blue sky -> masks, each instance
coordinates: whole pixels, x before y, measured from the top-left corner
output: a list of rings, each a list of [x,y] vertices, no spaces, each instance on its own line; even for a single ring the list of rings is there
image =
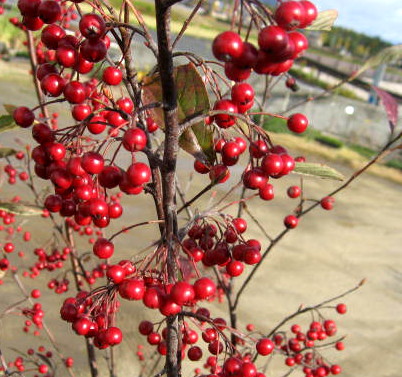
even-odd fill
[[[385,40],[395,44],[402,44],[402,0],[312,0],[320,10],[331,9],[338,9],[339,15],[336,25],[346,27],[373,36],[378,36]]]

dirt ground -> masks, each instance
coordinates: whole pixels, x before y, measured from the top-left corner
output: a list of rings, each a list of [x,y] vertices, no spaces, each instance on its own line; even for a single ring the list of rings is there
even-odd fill
[[[344,316],[337,315],[332,309],[323,313],[337,320],[340,335],[347,335],[345,341],[346,349],[342,352],[328,350],[324,353],[330,361],[341,364],[344,371],[342,375],[349,377],[399,377],[402,353],[402,231],[402,186],[370,175],[366,175],[357,180],[348,188],[339,194],[333,211],[315,210],[301,220],[298,228],[290,232],[275,248],[258,272],[242,298],[239,309],[239,323],[243,330],[247,323],[253,322],[258,329],[265,333],[275,326],[283,317],[295,311],[301,305],[312,305],[350,289],[364,278],[368,281],[361,289],[342,300],[348,305],[348,313]],[[43,303],[47,313],[46,318],[65,354],[76,358],[76,372],[78,376],[88,376],[85,364],[85,348],[83,343],[59,317],[60,304],[67,295],[48,294],[44,278],[34,281],[23,279],[28,288],[40,287],[47,293]],[[144,310],[140,304],[124,302],[117,323],[125,329],[123,344],[114,350],[119,376],[137,376],[136,348],[139,341],[145,343],[135,332],[140,319],[153,317],[154,313],[149,310]],[[286,187],[300,182],[295,174],[285,179],[275,181],[276,199],[271,202],[263,202],[258,199],[250,204],[249,209],[260,222],[265,225],[270,235],[275,236],[283,229],[282,220],[295,206],[295,202],[286,197]],[[8,316],[0,319],[0,348],[7,359],[12,359],[15,354],[10,348],[25,350],[36,340],[31,336],[25,336],[22,331],[23,317]],[[132,237],[122,238],[116,242],[116,258],[124,258],[139,250],[156,236],[156,228],[150,227],[132,231]],[[149,198],[142,196],[127,199],[124,216],[120,224],[135,223],[137,219],[150,220],[155,218]],[[306,196],[319,199],[340,183],[314,178],[304,178]],[[6,276],[4,284],[1,288],[0,312],[21,298],[10,277]],[[50,237],[50,230],[41,219],[31,219],[28,226],[32,228],[34,243],[40,245]],[[183,185],[189,199],[207,183],[206,178],[196,177],[189,186]],[[28,131],[1,133],[0,142],[3,146],[12,143],[16,135],[22,140],[26,140]],[[286,373],[287,368],[278,363],[266,376],[278,377]],[[179,166],[180,177],[188,181],[189,161],[187,157]],[[265,239],[247,216],[250,226],[247,237]],[[1,197],[6,198],[21,192],[4,184],[1,190]],[[234,181],[234,177],[227,184],[217,187],[215,202]],[[222,304],[216,307],[216,315],[224,315],[226,307]],[[0,99],[0,103],[11,103],[3,89]],[[22,87],[19,100],[23,101],[29,91]],[[337,166],[346,176],[351,173],[350,169],[343,166]],[[45,337],[41,335],[40,343],[47,345]],[[89,249],[88,242],[83,242],[81,248]],[[108,375],[107,370],[103,367],[102,376]],[[33,252],[31,247],[25,250],[27,254]],[[303,326],[309,318],[299,321]],[[60,368],[60,377],[66,373]],[[310,160],[318,159],[313,156],[307,156]],[[15,96],[14,87],[9,92]]]

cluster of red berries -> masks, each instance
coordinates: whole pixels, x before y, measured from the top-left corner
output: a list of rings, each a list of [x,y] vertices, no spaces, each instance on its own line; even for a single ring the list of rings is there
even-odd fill
[[[27,30],[36,31],[41,29],[46,24],[52,24],[59,21],[66,29],[70,27],[69,21],[77,19],[77,15],[72,7],[68,7],[65,3],[58,0],[18,0],[17,5],[21,14],[23,17],[21,22],[16,18],[11,18],[10,21],[15,25]]]
[[[49,350],[47,352],[45,346],[39,346],[36,352],[33,348],[29,348],[22,356],[17,356],[14,360],[7,363],[7,368],[10,369],[14,368],[20,373],[32,371],[30,367],[31,363],[36,365],[36,371],[48,377],[53,376],[52,364],[51,360],[53,357],[53,352]],[[71,368],[74,364],[74,360],[71,356],[64,359],[64,363],[67,368]],[[0,371],[5,372],[4,366],[0,366]],[[45,360],[47,363],[43,364]]]
[[[258,263],[261,259],[261,245],[259,241],[255,239],[245,240],[242,235],[247,230],[247,222],[242,218],[234,218],[223,225],[225,229],[222,229],[222,224],[215,224],[208,222],[204,219],[202,223],[193,225],[188,232],[188,238],[184,239],[182,243],[182,248],[185,253],[190,256],[192,261],[197,262],[201,262],[205,267],[218,266],[225,267],[225,271],[229,276],[234,277],[241,275],[244,270],[244,264],[253,265]]]
[[[66,321],[72,323],[72,327],[76,334],[90,338],[94,338],[94,343],[96,347],[102,349],[119,344],[122,340],[122,335],[121,330],[113,325],[115,312],[118,310],[119,302],[115,300],[110,302],[104,301],[98,305],[94,305],[93,297],[88,292],[80,291],[75,298],[71,297],[64,300],[63,304],[60,310],[61,318]]]
[[[273,18],[277,25],[270,25],[264,28],[259,32],[258,41],[259,49],[249,42],[244,42],[237,33],[230,31],[223,32],[216,37],[212,45],[214,56],[219,60],[225,62],[225,73],[228,78],[234,81],[243,81],[247,79],[253,70],[259,74],[268,74],[276,76],[288,71],[293,64],[293,62],[308,46],[307,38],[301,33],[294,30],[306,28],[317,18],[317,10],[314,4],[309,1],[288,1],[280,4],[276,10]]]
[[[8,164],[4,166],[4,172],[7,174],[8,178],[8,183],[10,184],[14,184],[17,182],[17,178],[21,181],[25,182],[26,181],[27,181],[29,177],[28,172],[24,171],[26,170],[19,171],[14,167],[10,164]],[[22,160],[25,156],[24,152],[20,151],[18,152],[17,152],[15,156],[18,160]]]
[[[40,334],[40,330],[44,327],[42,322],[44,317],[44,311],[41,304],[37,302],[37,303],[32,304],[34,305],[30,308],[26,308],[22,309],[22,315],[26,317],[27,319],[25,322],[25,327],[24,325],[23,330],[25,332],[29,332],[31,327],[33,323],[34,324],[36,328],[34,331],[34,335],[37,336]],[[40,291],[35,289],[33,293],[35,297],[37,295],[37,291],[39,291],[39,295],[40,295]]]

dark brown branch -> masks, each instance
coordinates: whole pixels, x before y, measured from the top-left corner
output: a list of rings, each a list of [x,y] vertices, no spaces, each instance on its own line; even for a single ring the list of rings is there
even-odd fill
[[[162,0],[155,0],[157,33],[158,49],[158,67],[161,79],[164,114],[165,134],[163,162],[163,166],[161,170],[162,180],[163,205],[165,224],[165,240],[167,251],[167,279],[169,283],[173,283],[177,280],[178,273],[177,258],[179,246],[177,239],[178,232],[176,198],[176,165],[179,148],[179,129],[177,107],[177,92],[174,79],[173,68],[173,61],[171,43],[170,39],[171,35],[170,26],[170,4]],[[181,345],[180,324],[179,317],[176,315],[167,317],[167,351],[165,368],[168,377],[177,377],[181,376]]]

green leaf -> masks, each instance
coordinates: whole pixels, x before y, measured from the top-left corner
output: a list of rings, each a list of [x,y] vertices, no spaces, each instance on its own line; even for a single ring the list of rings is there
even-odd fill
[[[298,174],[318,177],[342,181],[344,178],[343,174],[332,168],[326,165],[316,163],[312,163],[296,162],[293,172]]]
[[[353,80],[367,70],[378,66],[382,64],[387,64],[398,60],[402,58],[402,45],[397,45],[385,48],[377,54],[370,58],[355,72],[352,75],[349,79],[349,81]]]
[[[179,66],[174,68],[174,78],[177,91],[178,109],[178,118],[180,124],[197,115],[200,115],[210,109],[210,104],[208,94],[204,83],[194,64],[191,63]],[[180,147],[198,159],[213,162],[215,159],[215,154],[213,146],[213,128],[205,125],[203,121],[194,125],[190,128],[184,131],[180,138]],[[145,77],[143,81],[143,90],[145,103],[162,102],[162,91],[159,73],[154,75]],[[162,108],[157,108],[152,110],[154,120],[157,122],[161,129],[164,129],[164,120]]]
[[[9,115],[13,115],[14,110],[18,107],[17,106],[10,104],[3,104],[3,106]]]
[[[40,207],[35,205],[26,204],[10,202],[0,202],[0,210],[4,210],[10,213],[17,214],[15,215],[30,216],[35,216],[42,215],[44,209]]]
[[[0,158],[4,158],[9,156],[14,155],[18,152],[17,151],[11,148],[0,148]]]
[[[9,130],[18,127],[14,121],[13,117],[10,115],[1,115],[0,118],[0,132],[8,131]]]
[[[305,29],[309,30],[330,31],[333,26],[335,22],[338,17],[338,13],[336,10],[332,9],[330,10],[326,10],[318,13],[318,15],[315,21],[308,27]]]

